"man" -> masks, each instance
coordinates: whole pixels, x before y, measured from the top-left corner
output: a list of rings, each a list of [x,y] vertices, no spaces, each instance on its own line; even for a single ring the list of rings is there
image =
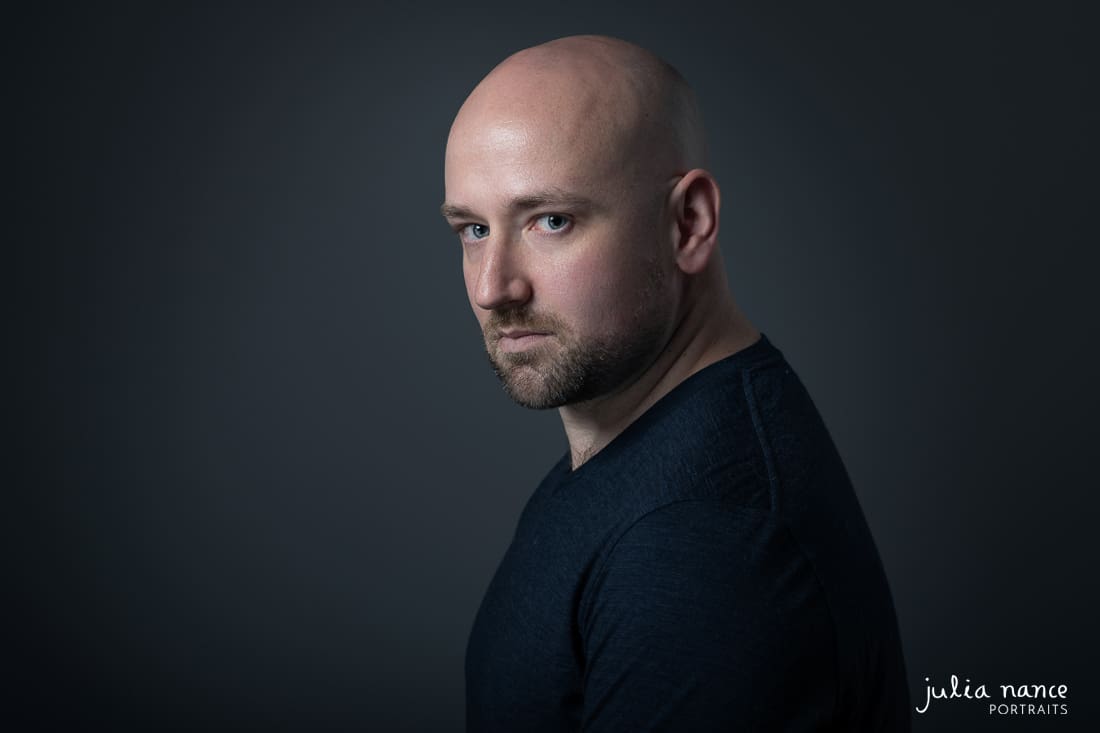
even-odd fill
[[[693,93],[675,70],[645,50],[612,38],[583,36],[561,39],[517,53],[500,64],[472,92],[455,119],[447,144],[444,215],[462,241],[465,284],[493,366],[513,400],[532,408],[558,408],[570,448],[531,496],[477,616],[467,650],[467,724],[470,731],[908,730],[906,677],[890,593],[873,542],[839,456],[805,390],[778,350],[747,321],[730,294],[718,246],[719,187],[705,166],[704,136]]]

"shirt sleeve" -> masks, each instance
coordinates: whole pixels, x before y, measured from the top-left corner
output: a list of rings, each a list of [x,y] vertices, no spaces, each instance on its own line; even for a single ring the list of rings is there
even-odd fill
[[[583,730],[587,733],[618,731],[807,731],[828,729],[836,697],[836,657],[834,628],[820,583],[789,530],[769,513],[702,500],[677,502],[647,514],[626,531],[594,573],[580,605],[582,642],[585,656]]]

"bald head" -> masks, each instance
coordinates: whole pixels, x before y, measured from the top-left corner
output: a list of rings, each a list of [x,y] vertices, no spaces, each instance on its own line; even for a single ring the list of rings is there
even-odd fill
[[[460,110],[452,127],[449,147],[495,129],[497,139],[508,134],[538,137],[544,144],[570,150],[586,159],[592,173],[629,172],[634,176],[667,177],[704,165],[705,147],[700,115],[694,93],[676,70],[651,52],[622,40],[599,36],[574,36],[556,40],[520,51],[501,62],[473,91]]]
[[[462,244],[464,277],[470,302],[483,330],[489,358],[509,393],[522,404],[536,408],[594,403],[631,386],[644,391],[657,379],[675,379],[674,363],[690,374],[700,359],[729,344],[728,333],[737,323],[717,246],[719,191],[714,177],[704,170],[704,139],[694,94],[676,70],[649,52],[619,39],[576,35],[517,52],[497,66],[469,95],[453,123],[446,147],[444,214]]]

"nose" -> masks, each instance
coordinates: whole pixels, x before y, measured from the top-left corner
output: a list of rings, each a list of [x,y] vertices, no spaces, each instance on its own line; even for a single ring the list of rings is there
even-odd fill
[[[531,284],[525,272],[520,256],[509,242],[501,241],[486,244],[481,256],[474,286],[473,299],[479,307],[488,310],[495,310],[511,306],[521,305],[531,298]]]

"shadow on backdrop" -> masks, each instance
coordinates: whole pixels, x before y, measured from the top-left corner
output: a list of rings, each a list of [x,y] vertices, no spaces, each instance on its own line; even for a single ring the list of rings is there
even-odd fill
[[[512,50],[577,31],[611,33],[647,46],[677,65],[700,93],[723,197],[723,247],[736,295],[752,319],[782,347],[816,399],[850,471],[892,582],[916,703],[924,699],[924,682],[1067,683],[1069,716],[995,716],[973,701],[937,701],[914,721],[917,731],[1086,730],[1095,726],[1096,587],[1088,543],[1097,508],[1092,451],[1098,368],[1091,306],[1096,108],[1084,19],[1076,7],[832,11],[821,7],[658,9],[626,13],[593,3],[520,10],[436,5],[388,10],[292,5],[24,9],[9,19],[14,233],[8,245],[14,328],[14,480],[7,492],[10,529],[13,729],[348,730],[461,730],[463,653],[472,617],[528,494],[565,447],[556,415],[515,408],[490,374],[462,285],[458,246],[440,219],[443,145],[452,116],[475,81]]]

